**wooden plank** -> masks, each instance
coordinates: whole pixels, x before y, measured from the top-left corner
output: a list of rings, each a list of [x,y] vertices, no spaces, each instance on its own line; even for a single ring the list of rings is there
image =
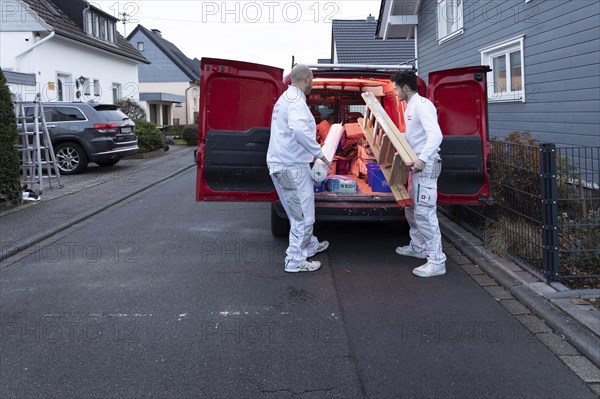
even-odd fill
[[[396,153],[393,161],[391,169],[391,175],[389,185],[395,185],[399,184],[403,186],[408,183],[408,172],[409,174],[408,168],[404,162],[400,158]]]
[[[381,148],[381,158],[379,161],[380,166],[383,167],[391,166],[395,155],[396,151],[392,144],[387,135],[383,137]]]
[[[410,146],[406,141],[402,133],[398,129],[382,106],[373,94],[373,93],[368,92],[361,94],[369,110],[371,115],[373,115],[390,139],[405,163],[412,163],[418,158]],[[371,142],[368,143],[372,146]]]
[[[361,94],[366,104],[365,118],[359,118],[358,121],[379,165],[388,184],[398,204],[403,207],[411,205],[412,201],[405,187],[408,180],[408,163],[413,163],[418,158],[412,149],[377,99],[371,92]]]

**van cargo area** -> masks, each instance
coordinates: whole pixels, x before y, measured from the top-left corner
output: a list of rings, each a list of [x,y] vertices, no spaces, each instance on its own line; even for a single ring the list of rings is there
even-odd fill
[[[396,203],[393,194],[380,185],[388,186],[386,180],[379,178],[374,187],[369,180],[369,173],[367,165],[376,164],[373,154],[358,122],[359,118],[364,118],[366,106],[360,95],[364,92],[369,91],[381,98],[384,92],[384,86],[390,85],[389,77],[378,79],[372,77],[368,79],[356,78],[338,78],[320,77],[316,71],[313,83],[313,89],[307,99],[307,103],[317,125],[317,140],[322,146],[332,126],[340,124],[343,130],[339,144],[333,160],[334,168],[330,175],[321,189],[316,189],[315,196],[316,201],[337,201],[354,202],[367,201]],[[330,180],[339,177],[356,183],[357,189],[355,193],[341,193],[330,190]],[[390,100],[397,105],[395,96],[390,96]]]

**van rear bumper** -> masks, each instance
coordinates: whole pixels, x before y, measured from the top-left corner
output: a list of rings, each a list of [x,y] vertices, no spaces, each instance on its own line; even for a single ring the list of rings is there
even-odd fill
[[[318,221],[380,222],[392,222],[405,220],[404,209],[395,202],[379,202],[375,203],[371,202],[325,202],[315,201],[315,210],[317,222]],[[278,216],[285,218],[287,217],[280,201],[273,203],[273,207]]]

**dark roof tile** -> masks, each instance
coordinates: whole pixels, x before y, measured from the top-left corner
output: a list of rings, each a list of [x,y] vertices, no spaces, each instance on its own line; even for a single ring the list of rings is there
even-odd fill
[[[76,0],[72,0],[66,4],[62,1],[54,2],[51,0],[23,0],[40,18],[53,28],[56,34],[118,55],[144,63],[151,63],[140,53],[121,35],[116,30],[116,43],[112,44],[93,37],[84,32],[83,27],[78,25],[65,13],[61,7],[70,6],[68,7],[81,6],[83,10],[83,4],[79,4]]]
[[[376,39],[375,34],[377,26],[377,21],[373,19],[369,20],[332,20],[333,38],[337,52],[338,63],[353,63],[381,65],[406,64],[411,64],[415,57],[414,50],[414,40],[392,39],[386,40]]]

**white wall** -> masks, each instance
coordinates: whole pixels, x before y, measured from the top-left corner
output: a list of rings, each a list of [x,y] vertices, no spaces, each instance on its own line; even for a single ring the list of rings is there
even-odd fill
[[[0,65],[3,69],[7,69],[15,71],[17,61],[16,56],[34,45],[34,38],[32,32],[1,32],[0,34]]]
[[[2,32],[0,44],[1,48],[1,66],[16,72],[35,73],[37,84],[36,88],[10,88],[21,92],[14,94],[19,94],[23,100],[32,100],[39,91],[43,101],[57,101],[57,74],[71,75],[66,88],[70,93],[72,101],[92,101],[105,103],[112,103],[113,99],[111,87],[115,83],[119,83],[122,88],[121,97],[128,97],[139,101],[139,91],[137,62],[57,36],[41,44],[19,58],[15,58],[18,53],[25,50],[29,45],[23,46],[25,32],[16,33],[12,32]],[[100,84],[100,95],[96,96],[92,88],[88,97],[80,88],[81,94],[80,98],[75,98],[77,89],[74,80],[83,75],[91,81],[98,80]]]

